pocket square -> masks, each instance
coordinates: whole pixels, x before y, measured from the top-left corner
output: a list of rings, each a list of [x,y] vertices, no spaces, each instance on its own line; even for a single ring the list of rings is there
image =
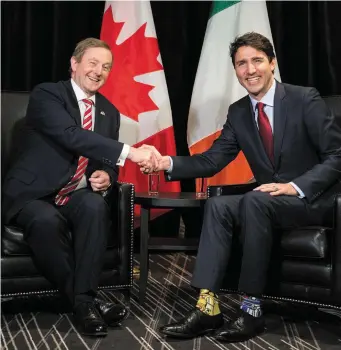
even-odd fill
[[[105,115],[105,112],[103,111],[100,112],[101,115]]]

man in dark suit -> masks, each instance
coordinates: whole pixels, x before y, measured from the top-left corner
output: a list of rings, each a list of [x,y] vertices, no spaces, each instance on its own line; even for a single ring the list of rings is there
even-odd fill
[[[219,196],[210,198],[206,201],[203,225],[192,285],[200,290],[200,296],[195,309],[179,321],[159,328],[162,334],[179,338],[190,338],[216,331],[216,339],[229,342],[244,341],[264,331],[264,321],[260,299],[265,286],[273,239],[273,227],[290,227],[321,223],[325,214],[332,210],[335,194],[341,192],[341,132],[316,89],[277,83],[273,74],[276,63],[273,47],[268,39],[258,33],[248,33],[237,38],[230,46],[230,53],[238,80],[249,94],[231,105],[228,112],[228,117],[220,136],[206,152],[189,157],[163,157],[156,170],[166,170],[169,180],[200,177],[210,177],[217,173],[235,158],[241,149],[245,153],[259,187],[244,195]],[[240,238],[243,245],[243,254],[239,290],[245,293],[238,316],[223,329],[217,330],[224,324],[217,297],[230,255],[232,236],[236,227],[240,227]],[[140,171],[149,172],[150,168],[142,162]]]
[[[120,123],[119,111],[98,91],[106,81],[112,66],[112,56],[110,48],[105,42],[91,37],[78,43],[71,58],[71,80],[54,83],[44,83],[35,87],[31,94],[26,116],[27,132],[27,141],[23,153],[7,174],[3,186],[3,208],[6,222],[23,228],[24,236],[32,251],[34,260],[43,273],[61,292],[65,294],[73,307],[76,322],[81,333],[87,335],[102,336],[107,334],[107,324],[114,325],[119,323],[127,317],[127,309],[118,304],[106,303],[96,298],[96,292],[111,223],[108,204],[104,197],[110,192],[111,184],[118,179],[118,165],[123,166],[127,158],[134,162],[145,160],[149,163],[155,162],[155,157],[150,150],[137,149],[118,142]],[[72,247],[69,242],[68,235],[69,230],[72,234]]]

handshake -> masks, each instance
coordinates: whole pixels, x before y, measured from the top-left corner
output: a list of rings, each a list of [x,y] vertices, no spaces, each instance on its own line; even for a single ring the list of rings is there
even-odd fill
[[[143,145],[138,148],[131,147],[127,158],[133,162],[138,164],[142,173],[148,174],[156,171],[169,170],[171,164],[169,156],[162,156],[157,150],[154,146],[147,145]]]

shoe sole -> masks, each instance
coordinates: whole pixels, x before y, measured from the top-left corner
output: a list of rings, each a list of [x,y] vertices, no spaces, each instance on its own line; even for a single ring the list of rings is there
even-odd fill
[[[266,329],[263,329],[253,334],[248,338],[246,339],[242,337],[236,338],[226,339],[218,337],[214,337],[214,339],[220,342],[225,343],[235,343],[244,342],[248,340],[252,339],[258,336],[260,336],[266,332]]]
[[[170,337],[180,339],[192,339],[198,337],[205,336],[217,331],[217,329],[210,329],[201,332],[194,335],[189,335],[177,333],[169,332],[159,332],[162,334],[168,337]]]

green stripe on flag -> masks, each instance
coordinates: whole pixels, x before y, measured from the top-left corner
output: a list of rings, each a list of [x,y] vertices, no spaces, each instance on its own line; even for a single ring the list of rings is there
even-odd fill
[[[210,16],[211,17],[227,8],[232,6],[240,2],[241,1],[213,1],[212,8]]]

